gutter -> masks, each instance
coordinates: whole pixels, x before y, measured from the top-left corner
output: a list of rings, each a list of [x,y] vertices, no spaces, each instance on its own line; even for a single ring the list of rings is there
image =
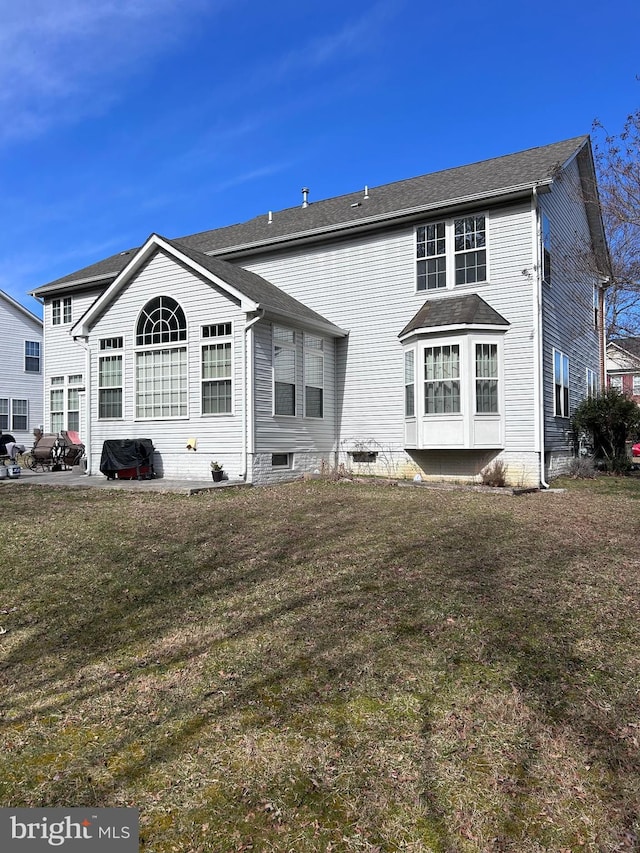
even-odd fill
[[[79,336],[74,336],[73,341],[85,351],[85,437],[85,451],[87,463],[87,467],[86,471],[87,475],[92,475],[91,427],[91,407],[92,403],[91,392],[91,352],[86,339]]]
[[[253,415],[253,378],[254,374],[253,365],[253,336],[252,327],[258,322],[264,318],[265,313],[264,309],[258,309],[256,316],[246,323],[244,328],[243,349],[243,382],[244,388],[242,430],[242,470],[239,476],[246,481],[247,475],[249,444],[253,447],[253,431],[252,427]]]

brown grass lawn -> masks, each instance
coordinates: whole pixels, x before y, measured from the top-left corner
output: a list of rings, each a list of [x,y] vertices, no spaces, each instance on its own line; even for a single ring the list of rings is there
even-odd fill
[[[326,482],[299,483],[272,489],[224,490],[194,497],[122,492],[49,490],[25,486],[0,488],[0,641],[0,806],[136,806],[141,813],[141,851],[171,851],[436,851],[440,853],[639,850],[640,841],[640,482],[604,479],[572,484],[565,494],[502,495]]]

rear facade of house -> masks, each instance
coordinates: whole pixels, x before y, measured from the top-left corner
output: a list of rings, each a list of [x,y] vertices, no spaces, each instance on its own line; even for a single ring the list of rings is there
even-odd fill
[[[44,305],[46,353],[45,424],[53,432],[76,422],[89,450],[88,472],[97,473],[102,442],[111,438],[151,438],[156,449],[156,469],[166,477],[207,478],[211,460],[220,462],[230,478],[266,484],[343,464],[358,473],[472,481],[496,459],[505,463],[511,484],[538,485],[571,457],[570,415],[576,404],[599,383],[598,289],[607,272],[607,258],[588,137],[581,138],[322,201],[264,215],[246,223],[172,240],[154,234],[142,245],[35,290]],[[69,399],[78,400],[77,413],[66,406]]]

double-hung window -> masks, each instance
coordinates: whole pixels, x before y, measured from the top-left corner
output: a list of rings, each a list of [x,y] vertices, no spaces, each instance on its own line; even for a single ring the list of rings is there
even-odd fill
[[[486,281],[487,277],[487,218],[485,214],[478,214],[422,225],[416,229],[417,291],[433,290]]]
[[[569,360],[567,356],[560,351],[554,350],[553,355],[554,385],[554,415],[560,417],[569,418]]]
[[[322,418],[324,413],[324,359],[323,350],[324,342],[321,337],[305,334],[304,339],[305,412],[305,417]]]
[[[498,346],[494,343],[477,343],[475,347],[475,388],[476,414],[495,414],[499,412],[498,395],[499,376],[498,359]]]
[[[100,339],[100,352],[98,370],[98,419],[118,419],[123,417],[123,377],[122,373],[123,361],[122,352],[117,352],[122,346],[122,338]]]
[[[593,397],[597,396],[598,390],[598,377],[596,371],[589,368],[586,369],[586,373],[587,397]]]
[[[296,333],[292,330],[280,327],[274,326],[273,331],[274,398],[274,414],[295,416],[296,412]]]
[[[40,341],[25,341],[25,372],[32,373],[40,373]]]
[[[202,337],[212,342],[203,343],[201,351],[202,402],[202,414],[228,414],[232,412],[232,326],[231,322],[225,322],[202,327]]]
[[[425,414],[459,413],[461,409],[460,382],[460,345],[429,346],[424,349],[424,384]]]
[[[0,432],[10,431],[19,432],[27,431],[28,425],[28,400],[24,399],[20,399],[0,398]]]
[[[405,417],[415,417],[415,350],[406,350],[404,356],[404,364],[405,402]]]
[[[159,419],[187,417],[188,384],[187,355],[187,331],[186,318],[182,308],[172,297],[160,296],[149,301],[144,307],[138,319],[136,330],[136,382],[135,413],[137,419]]]
[[[56,376],[51,378],[50,399],[50,424],[52,433],[57,433],[64,429],[64,414],[65,380],[64,376]]]

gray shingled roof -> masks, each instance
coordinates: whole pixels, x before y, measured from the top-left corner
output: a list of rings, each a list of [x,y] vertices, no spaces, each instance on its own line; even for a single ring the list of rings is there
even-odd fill
[[[218,277],[254,302],[259,303],[263,309],[278,314],[292,315],[303,321],[323,324],[334,327],[337,333],[343,332],[331,322],[296,299],[290,296],[260,276],[243,268],[221,259],[211,257],[191,248],[181,242],[161,237],[164,241],[186,256]]]
[[[401,338],[418,329],[466,325],[471,326],[510,326],[509,322],[490,306],[478,294],[471,294],[460,296],[428,300],[414,316],[397,337]]]
[[[576,154],[588,141],[587,135],[471,164],[371,188],[366,199],[362,190],[345,195],[275,212],[271,224],[266,213],[246,222],[178,238],[180,244],[204,253],[227,255],[245,250],[342,230],[362,228],[375,224],[482,197],[494,197],[548,182],[559,168]],[[62,284],[113,278],[128,264],[136,248],[113,256],[61,278],[33,291],[37,294]]]

